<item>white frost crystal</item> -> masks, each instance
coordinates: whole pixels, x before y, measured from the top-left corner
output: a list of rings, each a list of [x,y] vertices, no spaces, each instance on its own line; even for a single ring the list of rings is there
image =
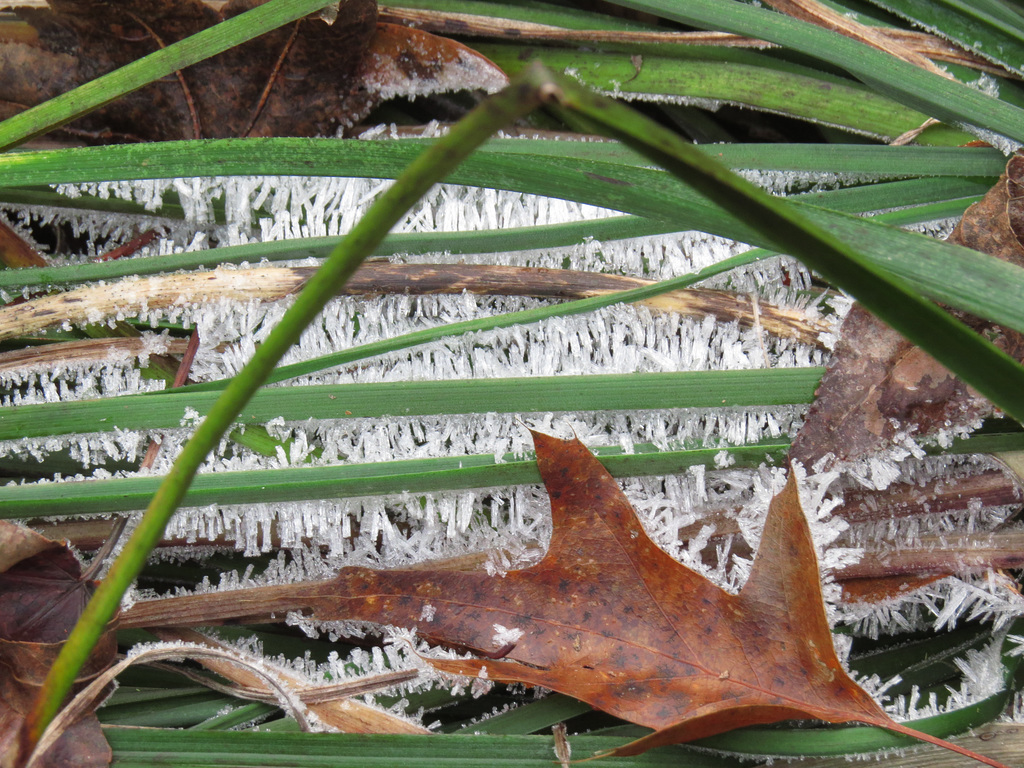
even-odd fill
[[[551,532],[549,500],[539,487],[502,487],[412,494],[237,505],[227,503],[179,510],[166,533],[190,541],[227,540],[249,555],[278,550],[279,556],[258,580],[232,574],[210,590],[326,577],[341,566],[403,567],[431,560],[487,550],[495,577],[543,552]],[[325,384],[795,367],[823,365],[823,350],[709,318],[691,319],[626,304],[586,314],[441,340],[302,377],[288,384]],[[674,557],[730,590],[741,588],[750,561],[733,553],[739,543],[756,548],[768,502],[785,480],[782,468],[739,469],[725,447],[793,434],[803,415],[799,406],[523,414],[533,428],[576,435],[587,444],[635,452],[641,444],[667,450],[708,446],[716,451],[712,463],[669,477],[628,479],[624,488],[650,535]],[[32,215],[62,220],[105,237],[122,240],[141,226],[159,226],[162,236],[141,255],[207,249],[212,241],[225,245],[345,234],[392,182],[378,179],[243,177],[61,186],[63,194],[122,198],[140,203],[151,216],[97,216],[31,208]],[[498,461],[533,449],[523,425],[513,415],[486,413],[270,422],[270,434],[295,442],[269,459],[226,442],[203,464],[202,473],[319,464],[346,465],[420,458],[490,454]],[[282,363],[294,363],[433,326],[546,305],[543,299],[469,295],[345,297],[333,299]],[[703,233],[687,232],[613,242],[587,241],[570,247],[483,254],[432,254],[396,257],[398,261],[493,263],[598,271],[660,280],[690,273],[740,253],[746,246]],[[558,200],[479,188],[438,185],[394,228],[399,232],[494,230],[606,218],[619,212]],[[165,311],[142,309],[144,322],[172,321],[197,330],[201,342],[191,373],[199,382],[232,376],[242,368],[290,305],[290,301],[185,303]],[[857,622],[865,634],[929,625],[951,626],[963,615],[1003,620],[1022,611],[1019,599],[991,580],[949,578],[893,605],[868,609],[832,606],[832,618]],[[159,387],[124,360],[42,371],[28,369],[0,374],[3,406],[115,396]],[[86,468],[111,462],[135,463],[153,437],[163,442],[154,472],[164,473],[197,423],[194,412],[179,427],[154,433],[120,432],[0,442],[0,455],[42,459],[67,451]],[[874,529],[851,527],[831,514],[838,500],[831,476],[802,476],[801,494],[826,576],[826,593],[834,597],[838,589],[828,574],[856,560]],[[811,276],[794,260],[782,257],[750,265],[708,282],[776,305],[803,308]],[[331,661],[315,673],[335,676],[423,663],[401,643]],[[753,173],[747,176],[779,194],[794,185],[817,188],[848,180]],[[864,467],[861,483],[881,487],[906,470],[888,459]],[[702,521],[708,507],[741,510],[734,534]],[[338,636],[363,631],[352,622],[324,625],[293,615],[304,630]],[[159,218],[163,198],[173,191],[186,214],[183,223]],[[946,470],[942,459],[907,458],[926,478]],[[897,522],[886,532],[919,535],[949,524],[938,516],[911,532]],[[516,642],[522,630],[495,624],[494,648]],[[975,699],[991,687],[992,674],[984,672],[960,698]],[[975,509],[972,519],[980,526],[992,524],[992,516]],[[420,622],[433,621],[435,606],[425,606]],[[840,296],[832,302],[841,316],[849,304]],[[148,343],[156,352],[163,338],[156,332]],[[217,265],[216,249],[209,250],[208,269]],[[471,690],[480,694],[489,684],[477,680]],[[903,702],[904,711],[922,708],[918,702]]]

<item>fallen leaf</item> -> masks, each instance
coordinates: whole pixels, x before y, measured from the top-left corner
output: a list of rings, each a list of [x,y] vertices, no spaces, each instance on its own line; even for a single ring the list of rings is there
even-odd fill
[[[1008,161],[1005,172],[982,200],[969,207],[948,240],[994,256],[1024,268],[1024,156],[1017,154]]]
[[[965,431],[993,410],[990,404],[930,356],[859,305],[854,304],[841,326],[839,339],[803,425],[792,443],[788,458],[816,471],[827,471],[839,464],[857,460],[904,445],[907,441],[928,437],[943,429]]]
[[[4,554],[3,571],[0,575],[0,755],[11,756],[16,752],[18,736],[40,686],[92,591],[92,585],[82,580],[80,563],[66,547],[7,521],[0,521],[0,551]],[[88,767],[109,765],[112,754],[93,713],[76,721],[46,753],[40,756],[34,764],[40,768],[65,768],[70,765]],[[107,630],[76,680],[76,691],[113,663],[116,652],[115,632],[112,625]]]
[[[414,30],[401,31],[389,24],[377,25],[376,0],[351,0],[341,5],[338,18],[331,24],[319,16],[307,17],[155,82],[87,115],[69,126],[75,136],[96,142],[259,136],[302,136],[333,135],[338,129],[355,125],[384,99],[466,89],[499,90],[508,80],[497,66],[459,43]],[[101,0],[51,0],[50,9],[16,8],[17,13],[35,30],[35,37],[0,42],[0,101],[5,115],[17,113],[260,4],[260,0],[232,0],[218,12],[199,0],[140,0],[112,3]]]
[[[841,463],[860,459],[898,446],[909,439],[927,438],[943,430],[965,433],[993,410],[991,404],[927,354],[856,303],[841,326],[839,339],[803,425],[792,445],[789,458],[817,471],[825,471]],[[1024,157],[1017,155],[1010,159],[1006,172],[985,197],[969,208],[948,240],[1024,267]],[[956,316],[1017,360],[1024,360],[1024,335],[958,312]]]
[[[4,222],[0,220],[0,264],[8,268],[33,267],[44,267],[49,265],[46,260],[11,228]]]
[[[800,504],[794,475],[772,502],[748,581],[735,596],[666,555],[648,536],[613,478],[578,440],[562,441],[534,432],[539,468],[552,502],[553,532],[548,554],[536,565],[502,575],[432,570],[383,571],[347,567],[310,601],[317,620],[355,619],[415,628],[418,634],[432,643],[468,648],[491,658],[429,661],[443,672],[541,686],[576,697],[610,714],[655,729],[655,733],[614,751],[617,755],[635,755],[651,747],[697,739],[739,727],[798,718],[868,723],[952,747],[892,722],[873,699],[850,678],[836,656],[824,607],[814,546]],[[512,643],[503,638],[509,629],[520,636]]]

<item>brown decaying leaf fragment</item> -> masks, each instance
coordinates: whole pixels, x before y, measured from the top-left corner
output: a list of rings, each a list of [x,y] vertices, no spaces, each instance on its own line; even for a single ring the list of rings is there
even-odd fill
[[[993,411],[990,404],[927,354],[856,304],[840,328],[840,338],[803,426],[793,442],[789,457],[809,467],[830,468],[839,462],[859,459],[893,447],[902,436],[926,437],[944,429],[966,429]],[[1024,267],[1024,156],[1011,157],[1006,172],[982,200],[970,207],[948,240]],[[957,312],[958,317],[1016,359],[1024,360],[1024,335]]]
[[[36,267],[44,267],[48,265],[47,261],[34,249],[19,236],[14,230],[0,219],[0,264],[7,268]]]
[[[3,572],[0,576],[0,753],[5,760],[17,753],[17,738],[40,686],[91,592],[91,585],[81,579],[81,568],[73,554],[65,547],[6,521],[0,521],[0,551],[5,553]],[[71,765],[91,768],[109,765],[112,755],[95,716],[90,714],[76,722],[34,765],[38,768],[64,768]],[[77,691],[112,663],[116,652],[115,632],[110,626],[76,680]],[[25,557],[8,556],[9,548]]]
[[[416,628],[419,635],[433,643],[494,652],[497,625],[523,632],[505,659],[429,660],[441,672],[547,687],[574,696],[618,717],[655,729],[654,733],[610,754],[633,755],[656,746],[688,741],[744,726],[800,718],[869,723],[963,751],[942,741],[916,733],[890,720],[875,701],[849,677],[836,657],[823,603],[816,556],[793,476],[772,502],[747,584],[734,596],[666,555],[648,536],[615,481],[579,440],[564,441],[534,432],[539,468],[551,499],[554,532],[548,552],[538,564],[497,577],[467,572],[346,568],[312,599],[313,613],[319,620],[356,619]]]
[[[92,141],[192,139],[250,136],[327,136],[357,123],[385,98],[474,88],[497,89],[506,81],[503,73],[489,61],[460,44],[419,31],[392,29],[393,25],[376,25],[376,0],[350,0],[341,6],[339,19],[331,25],[314,16],[276,30],[138,90],[71,124],[72,134]],[[0,114],[6,116],[42,102],[258,5],[261,0],[232,0],[218,12],[199,0],[51,0],[50,9],[18,8],[16,12],[36,30],[36,40],[0,42]]]

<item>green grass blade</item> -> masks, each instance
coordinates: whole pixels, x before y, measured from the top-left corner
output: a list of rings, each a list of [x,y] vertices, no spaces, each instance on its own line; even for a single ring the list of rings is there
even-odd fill
[[[457,413],[514,413],[551,411],[769,406],[810,402],[821,368],[780,368],[721,371],[706,371],[399,382],[262,388],[236,410],[235,419],[242,424],[262,424],[279,416],[290,422],[311,419],[349,419]],[[46,403],[11,407],[0,410],[0,439],[123,430],[157,430],[178,427],[192,411],[209,420],[216,410],[221,393],[192,387],[106,399]]]
[[[540,476],[534,461],[509,453],[498,463],[491,454],[357,464],[209,473],[198,475],[183,499],[184,506],[226,505],[289,502],[407,493],[423,493],[540,483]],[[0,519],[44,517],[75,518],[89,514],[125,512],[144,509],[161,481],[160,477],[131,477],[67,482],[0,486]],[[623,455],[620,448],[594,449],[605,467],[616,477],[675,474],[697,465],[714,468],[717,455],[725,451],[738,466],[756,467],[766,460],[781,462],[788,448],[788,439],[743,446],[662,451],[650,446],[638,445],[634,454]]]
[[[393,494],[447,491],[540,482],[535,463],[509,453],[498,463],[492,455],[461,456],[373,463],[207,473],[197,476],[182,502],[186,506],[287,502]],[[0,519],[43,517],[71,517],[143,510],[162,480],[158,477],[128,477],[55,483],[38,483],[0,486]],[[676,474],[695,464],[715,469],[717,455],[724,450],[737,467],[755,467],[766,461],[782,462],[790,443],[781,437],[775,441],[721,448],[702,448],[662,451],[651,446],[635,445],[635,454],[623,455],[618,448],[595,448],[595,453],[614,477]],[[1024,449],[1024,434],[1018,430],[973,435],[956,443],[947,453],[986,453]]]
[[[213,768],[257,765],[267,768],[393,768],[398,765],[416,768],[548,768],[555,764],[552,736],[491,735],[479,736],[458,734],[425,736],[238,732],[192,732],[154,731],[116,728],[104,731],[114,751],[114,765],[118,768],[151,768],[159,760],[177,768],[194,767]],[[672,748],[652,751],[637,757],[615,758],[615,768],[679,768],[682,762],[688,768],[738,768],[741,764],[737,759],[712,755],[694,750]],[[571,738],[575,757],[584,757],[624,744],[621,738],[580,736]]]
[[[553,693],[542,699],[515,708],[479,722],[475,722],[459,730],[469,733],[504,734],[528,734],[537,732],[575,716],[593,711],[589,704],[584,703],[563,694]]]
[[[743,50],[716,48],[705,49],[675,45],[684,52],[661,56],[644,52],[640,69],[634,65],[635,47],[620,53],[601,53],[555,48],[533,48],[534,59],[557,71],[572,71],[575,79],[604,93],[631,100],[678,98],[684,100],[706,100],[746,106],[880,138],[892,139],[921,125],[929,116],[875,92],[859,83],[803,67],[792,67],[765,55]],[[476,49],[511,74],[525,67],[521,44],[477,44]],[[964,133],[948,131],[941,136],[944,144],[964,144],[972,138]]]
[[[961,83],[925,71],[857,41],[781,14],[732,0],[688,0],[684,3],[667,0],[617,0],[617,4],[704,29],[720,30],[760,38],[843,68],[863,82],[896,101],[940,120],[957,125],[983,128],[1018,142],[1024,142],[1024,111]]]
[[[92,282],[132,276],[150,275],[217,264],[257,263],[326,257],[341,241],[342,237],[319,237],[221,247],[216,249],[137,258],[0,271],[0,288],[19,289],[23,287]],[[494,230],[455,232],[391,233],[374,252],[375,256],[421,253],[478,254],[504,251],[512,241],[522,249],[565,247],[584,242],[589,238],[605,241],[667,233],[674,229],[669,223],[632,216],[623,216],[596,220]]]
[[[487,0],[403,0],[401,7],[486,16],[534,23],[579,30],[651,30],[657,28],[644,23],[607,14],[545,2],[491,2]]]
[[[0,157],[0,187],[19,187],[50,184],[223,175],[308,175],[311,167],[320,175],[394,179],[423,149],[437,140],[372,141],[323,139],[255,138],[210,140],[202,142],[171,141],[151,144],[8,152]],[[799,145],[738,144],[701,146],[697,149],[733,168],[852,173],[883,179],[902,176],[998,176],[1005,168],[1006,159],[998,150],[982,147],[937,147],[816,144]],[[543,170],[581,161],[607,171],[623,166],[636,169],[650,166],[640,153],[614,142],[573,142],[550,140],[496,139],[489,141],[452,176],[451,183],[470,183],[469,178],[480,179],[484,185],[500,189],[507,180],[513,180],[525,154]]]
[[[37,106],[24,111],[0,123],[0,150],[8,149],[28,139],[58,127],[149,83],[281,26],[316,12],[331,3],[321,0],[272,0],[266,3],[153,53],[143,58]]]

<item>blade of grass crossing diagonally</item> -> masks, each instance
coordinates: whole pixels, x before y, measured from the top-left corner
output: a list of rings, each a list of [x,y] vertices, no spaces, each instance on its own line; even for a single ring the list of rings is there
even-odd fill
[[[933,356],[1018,421],[1024,421],[1024,367],[931,302],[912,292],[900,278],[882,273],[856,250],[820,227],[795,206],[774,197],[726,169],[671,132],[618,103],[595,96],[566,78],[554,77],[559,89],[553,97],[564,107],[580,111],[607,128],[614,135],[643,152],[727,210],[743,214],[752,228],[772,233],[773,240],[831,282],[853,294],[864,306]]]
[[[141,59],[12,117],[0,124],[0,150],[5,150],[75,119],[105,104],[160,78],[222,52],[283,25],[318,11],[332,3],[321,0],[272,0],[181,41],[167,46]]]
[[[105,626],[118,609],[123,595],[141,570],[148,555],[161,536],[171,516],[181,502],[200,464],[221,438],[288,349],[297,342],[303,330],[413,204],[495,131],[537,107],[545,92],[536,73],[532,79],[523,79],[475,109],[446,136],[414,160],[398,180],[371,208],[307,284],[288,311],[242,371],[229,384],[184,448],[151,502],[142,520],[90,600],[47,676],[26,722],[20,747],[23,757],[29,755],[50,723]]]

